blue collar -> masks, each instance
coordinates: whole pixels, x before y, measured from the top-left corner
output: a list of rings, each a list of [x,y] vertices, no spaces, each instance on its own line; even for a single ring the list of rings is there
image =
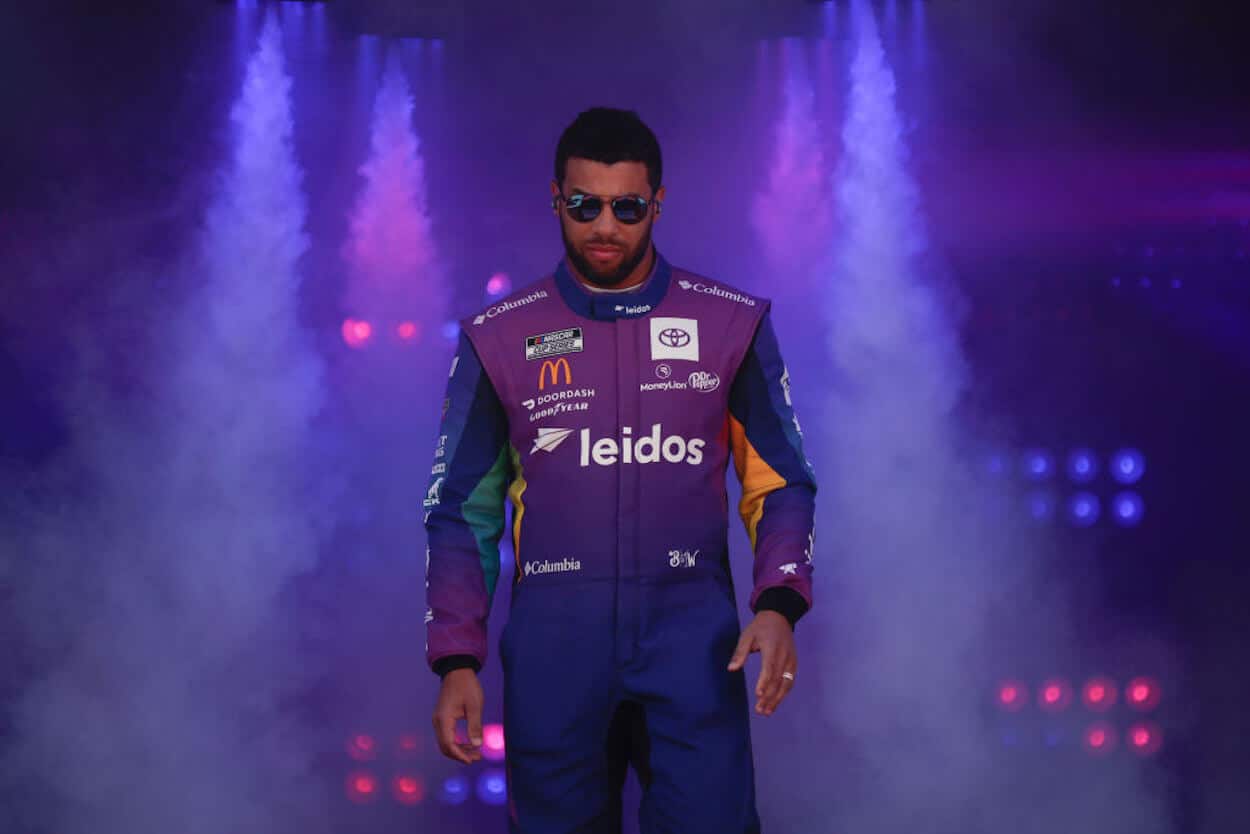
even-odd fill
[[[637,292],[615,293],[593,293],[582,286],[580,282],[568,269],[565,259],[561,259],[554,273],[556,285],[566,304],[577,313],[588,318],[602,320],[639,317],[652,311],[660,302],[667,292],[671,276],[670,266],[656,248],[654,266],[651,275]]]

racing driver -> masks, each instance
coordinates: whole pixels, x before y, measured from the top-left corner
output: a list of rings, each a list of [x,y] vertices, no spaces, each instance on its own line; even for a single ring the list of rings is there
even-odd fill
[[[427,534],[427,660],[442,681],[433,722],[442,753],[465,764],[481,758],[483,693],[477,675],[487,657],[487,618],[500,573],[500,539],[507,533],[515,562],[509,616],[500,639],[510,831],[526,834],[603,834],[620,831],[624,775],[632,763],[643,789],[638,821],[646,833],[745,834],[758,831],[744,662],[752,651],[762,654],[754,710],[770,716],[796,683],[795,623],[810,608],[815,480],[805,455],[767,300],[669,264],[651,241],[665,196],[659,143],[634,112],[597,107],[580,114],[558,140],[550,204],[562,230],[565,255],[551,274],[461,322],[425,504]],[[754,553],[751,621],[741,632],[729,567],[726,472],[730,459],[743,488],[739,509]],[[455,737],[460,720],[467,723],[467,743]]]

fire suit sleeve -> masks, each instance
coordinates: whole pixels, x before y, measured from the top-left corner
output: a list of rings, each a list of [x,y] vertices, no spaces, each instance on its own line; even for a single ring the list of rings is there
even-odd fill
[[[782,359],[769,314],[766,310],[730,389],[728,422],[731,448],[743,492],[739,508],[754,554],[754,587],[749,601],[752,611],[775,610],[784,615],[792,625],[812,606],[812,555],[816,484],[812,469],[803,452],[800,426],[792,408],[788,372]]]
[[[429,666],[440,676],[454,668],[482,668],[487,654],[487,619],[500,570],[499,541],[505,525],[504,501],[511,468],[506,414],[469,338],[462,331],[451,369],[435,457],[424,501],[427,538],[426,569],[426,653]]]

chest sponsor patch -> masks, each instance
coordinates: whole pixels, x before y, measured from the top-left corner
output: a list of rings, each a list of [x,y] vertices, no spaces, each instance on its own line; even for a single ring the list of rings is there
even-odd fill
[[[584,341],[582,328],[574,327],[526,337],[525,356],[527,361],[545,358],[558,355],[580,352],[584,350]]]
[[[698,323],[697,319],[670,317],[653,317],[649,319],[651,340],[650,339],[651,361],[669,359],[695,361],[699,361],[699,344]]]

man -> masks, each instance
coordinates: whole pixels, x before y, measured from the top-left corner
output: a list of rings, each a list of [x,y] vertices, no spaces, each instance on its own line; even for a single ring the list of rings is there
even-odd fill
[[[665,196],[659,142],[634,113],[598,107],[580,114],[558,141],[551,204],[562,230],[566,256],[553,274],[463,321],[427,496],[427,658],[443,681],[433,721],[443,754],[466,764],[480,758],[483,693],[476,674],[486,659],[487,617],[500,568],[499,548],[509,498],[516,567],[509,618],[501,638],[510,831],[530,834],[619,832],[625,762],[634,764],[644,791],[639,817],[644,832],[758,833],[744,671],[747,654],[761,652],[762,668],[755,690],[757,713],[770,716],[794,685],[797,663],[791,628],[810,606],[814,484],[765,300],[669,265],[650,241]],[[753,620],[741,633],[727,559],[726,469],[731,454],[743,487],[740,511],[754,550]],[[455,724],[467,721],[469,744],[456,743]]]

